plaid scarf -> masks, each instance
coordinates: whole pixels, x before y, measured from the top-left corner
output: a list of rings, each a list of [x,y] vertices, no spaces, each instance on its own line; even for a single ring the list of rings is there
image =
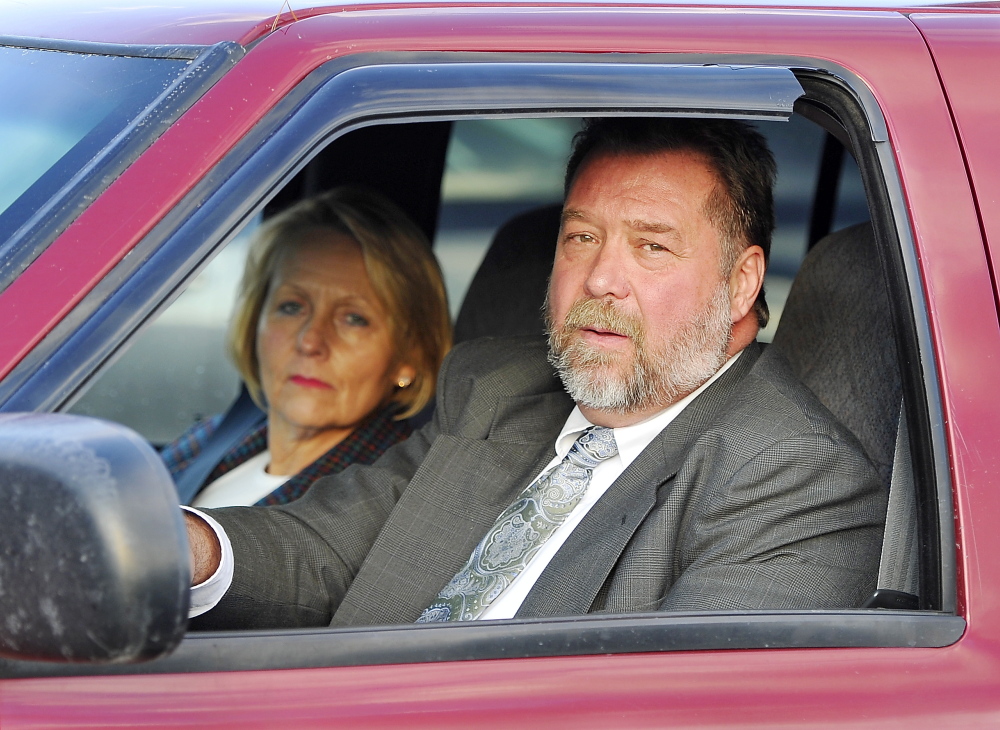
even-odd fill
[[[406,439],[412,432],[412,427],[405,421],[396,421],[391,418],[397,407],[392,403],[372,414],[343,440],[254,505],[265,506],[284,504],[300,498],[317,479],[342,471],[351,464],[371,464],[391,446]],[[175,479],[194,462],[221,421],[221,415],[198,423],[161,451],[161,457]],[[267,427],[265,423],[252,431],[220,461],[205,481],[206,485],[267,449]]]
[[[160,456],[171,475],[175,480],[196,460],[222,421],[225,414],[218,414],[209,418],[198,421],[171,443],[161,448]]]

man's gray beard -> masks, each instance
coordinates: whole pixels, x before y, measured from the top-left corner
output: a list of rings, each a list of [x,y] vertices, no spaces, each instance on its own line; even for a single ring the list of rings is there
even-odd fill
[[[557,332],[546,305],[549,348],[548,359],[555,368],[567,391],[577,404],[597,410],[621,414],[627,414],[657,406],[664,408],[696,389],[707,380],[725,363],[732,330],[728,284],[723,280],[704,310],[693,317],[658,351],[650,351],[640,319],[621,312],[605,300],[583,299],[575,302]],[[582,327],[599,327],[626,335],[632,340],[634,351],[630,368],[621,359],[627,356],[597,349],[575,335]]]

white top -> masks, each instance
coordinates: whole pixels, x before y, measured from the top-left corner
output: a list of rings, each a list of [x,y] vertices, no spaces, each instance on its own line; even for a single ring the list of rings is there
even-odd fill
[[[214,508],[232,506],[247,506],[254,505],[288,480],[289,476],[275,475],[269,474],[266,469],[270,462],[270,450],[265,450],[221,476],[199,492],[193,501],[192,506],[200,508]]]
[[[688,405],[732,366],[741,353],[737,353],[700,387],[681,400],[641,423],[613,430],[620,453],[596,466],[587,492],[565,521],[549,538],[521,573],[501,595],[479,618],[484,619],[499,619],[512,618],[539,577],[561,546],[594,505],[620,475],[663,429],[679,416]],[[206,581],[192,588],[190,616],[194,617],[209,610],[219,603],[232,582],[234,559],[230,542],[219,524],[203,515],[219,536],[223,555],[219,569]],[[556,457],[538,473],[541,474],[563,459],[581,432],[592,425],[576,407],[570,414],[555,442]]]

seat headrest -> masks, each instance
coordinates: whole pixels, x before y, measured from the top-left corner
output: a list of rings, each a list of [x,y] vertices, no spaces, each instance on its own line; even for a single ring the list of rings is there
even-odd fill
[[[544,317],[542,311],[560,225],[561,205],[552,205],[525,212],[511,219],[498,230],[467,292],[455,324],[454,339],[456,343],[484,336],[531,335],[544,333]]]
[[[790,291],[772,344],[784,354],[801,380],[817,395],[820,400],[859,440],[887,484],[891,475],[901,397],[901,384],[897,351],[886,285],[870,223],[864,223],[831,234],[817,243],[806,256]]]

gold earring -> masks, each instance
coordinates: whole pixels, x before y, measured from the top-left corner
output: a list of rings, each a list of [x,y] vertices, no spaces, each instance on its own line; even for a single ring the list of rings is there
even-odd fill
[[[404,376],[399,378],[397,384],[399,388],[403,389],[407,387],[411,384],[411,379]]]

